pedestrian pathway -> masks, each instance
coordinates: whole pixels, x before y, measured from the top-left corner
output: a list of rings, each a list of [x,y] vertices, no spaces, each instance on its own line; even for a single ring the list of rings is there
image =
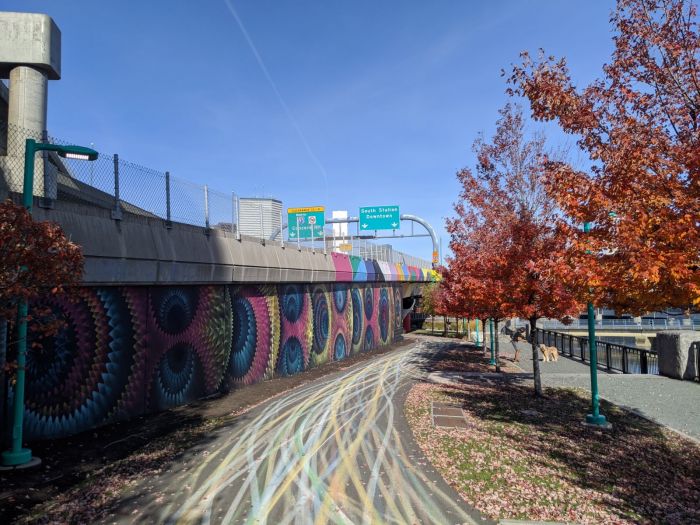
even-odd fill
[[[388,353],[286,393],[243,415],[239,423],[212,432],[208,441],[191,448],[170,468],[124,491],[123,506],[105,521],[109,523],[243,523],[256,524],[369,523],[462,524],[491,523],[469,507],[429,464],[414,442],[403,412],[405,393],[413,382],[424,374],[425,349],[417,342],[406,348]]]
[[[658,375],[611,373],[598,369],[598,382],[600,397],[615,404],[631,410],[640,415],[700,441],[700,384],[692,381],[682,381]],[[590,366],[575,359],[560,356],[558,362],[548,362],[540,361],[543,385],[553,387],[572,387],[590,390]],[[530,344],[517,343],[521,349],[519,366],[530,375],[534,371]],[[509,338],[500,338],[501,354],[508,358],[512,358],[513,348]]]

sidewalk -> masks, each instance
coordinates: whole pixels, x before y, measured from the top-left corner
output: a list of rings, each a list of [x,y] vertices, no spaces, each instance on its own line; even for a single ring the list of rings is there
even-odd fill
[[[682,381],[662,376],[651,375],[611,373],[598,369],[598,384],[600,397],[625,408],[632,410],[640,415],[700,441],[700,384],[692,381]],[[557,362],[539,361],[543,385],[553,387],[575,387],[590,390],[590,366],[577,360],[561,356]],[[532,352],[529,343],[518,343],[521,352],[519,366],[524,371],[531,374],[533,370]],[[501,356],[512,358],[514,351],[509,338],[500,337]]]

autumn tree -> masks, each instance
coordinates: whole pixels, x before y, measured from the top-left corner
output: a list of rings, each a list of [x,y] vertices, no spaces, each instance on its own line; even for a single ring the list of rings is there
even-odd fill
[[[462,187],[459,200],[454,207],[456,216],[446,222],[451,238],[450,247],[453,253],[446,278],[455,293],[482,317],[492,318],[496,321],[515,316],[529,319],[532,334],[540,317],[560,318],[577,313],[581,305],[575,295],[576,286],[587,277],[567,260],[570,244],[556,224],[557,209],[545,192],[542,182],[545,141],[543,135],[525,136],[525,127],[521,109],[508,104],[501,110],[495,135],[490,142],[480,137],[474,145],[477,162],[476,170],[463,169],[456,175]],[[542,394],[538,351],[533,337],[532,352],[536,395]]]
[[[35,221],[26,209],[8,200],[0,204],[0,324],[6,338],[6,323],[16,321],[18,304],[22,299],[28,303],[35,303],[48,295],[65,293],[68,288],[78,284],[82,276],[83,259],[81,249],[67,239],[59,226],[55,223]],[[40,336],[52,335],[60,326],[59,322],[45,316],[41,308],[35,308],[30,314],[28,320],[30,330]],[[4,351],[6,340],[0,341],[0,373],[4,372],[5,364]]]
[[[431,332],[434,332],[434,316],[437,315],[439,296],[438,298],[440,284],[437,282],[432,282],[424,285],[421,294],[421,312],[431,316],[432,326]]]
[[[618,310],[638,313],[667,307],[700,304],[700,276],[698,256],[700,249],[700,80],[699,72],[700,40],[695,2],[680,0],[619,0],[610,20],[614,29],[614,51],[609,62],[603,66],[600,78],[580,89],[575,85],[564,58],[546,57],[542,51],[536,59],[525,52],[510,77],[511,93],[527,97],[535,120],[556,122],[565,132],[576,136],[580,147],[590,160],[590,168],[581,171],[564,162],[551,160],[545,165],[547,190],[568,219],[559,225],[575,243],[576,257],[596,266],[598,289],[606,295],[601,299]],[[580,224],[592,221],[594,227],[589,235],[581,235]],[[593,259],[584,255],[586,251],[601,255]]]

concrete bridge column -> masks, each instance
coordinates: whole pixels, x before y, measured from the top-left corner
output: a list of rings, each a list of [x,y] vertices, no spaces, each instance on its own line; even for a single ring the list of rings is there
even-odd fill
[[[61,79],[61,32],[51,18],[44,14],[9,12],[0,12],[0,78],[9,79],[7,123],[7,135],[0,134],[7,144],[0,144],[0,178],[4,180],[4,184],[11,192],[21,192],[23,188],[25,141],[28,137],[41,141],[47,127],[47,96],[48,80]],[[55,198],[55,182],[44,192],[46,157],[35,159],[34,195]]]
[[[7,158],[6,162],[9,169],[8,185],[11,191],[20,193],[23,189],[23,174],[25,147],[25,140],[29,137],[41,142],[42,134],[46,129],[47,115],[47,97],[48,77],[42,70],[29,66],[22,65],[11,69],[9,76],[8,132]],[[35,161],[35,170],[33,195],[44,196],[44,158],[38,155]]]

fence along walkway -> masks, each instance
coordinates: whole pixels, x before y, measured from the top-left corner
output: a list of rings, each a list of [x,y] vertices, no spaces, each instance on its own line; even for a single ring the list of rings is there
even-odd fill
[[[627,374],[658,374],[658,356],[655,351],[642,349],[603,341],[596,341],[599,367],[612,371],[617,371]],[[537,342],[550,346],[556,346],[562,355],[580,360],[585,363],[590,361],[590,355],[587,337],[580,337],[547,330],[537,329],[535,335]]]

